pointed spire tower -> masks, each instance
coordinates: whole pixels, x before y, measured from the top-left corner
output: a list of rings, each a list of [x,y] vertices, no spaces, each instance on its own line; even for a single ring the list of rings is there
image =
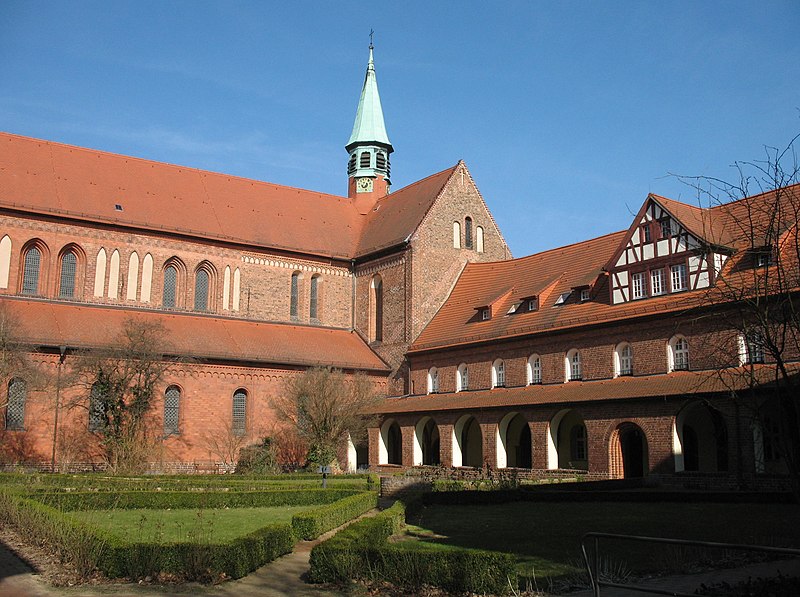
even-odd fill
[[[394,151],[386,131],[376,78],[373,56],[373,45],[371,41],[369,48],[369,57],[366,74],[360,97],[352,133],[345,149],[349,153],[348,166],[348,197],[352,198],[361,213],[367,213],[377,199],[387,194],[390,186],[390,168],[389,155]]]

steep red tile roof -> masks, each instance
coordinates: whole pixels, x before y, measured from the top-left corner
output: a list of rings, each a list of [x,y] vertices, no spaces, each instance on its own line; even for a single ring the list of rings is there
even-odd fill
[[[142,318],[163,325],[169,344],[164,351],[195,358],[234,362],[302,366],[327,365],[339,368],[386,372],[390,369],[363,341],[356,333],[341,329],[251,321],[176,312],[137,310],[30,299],[1,298],[0,302],[18,322],[20,337],[26,344],[83,348],[110,345],[118,336],[127,318]]]
[[[365,216],[360,216],[351,199],[206,171],[130,157],[0,132],[0,206],[27,212],[65,216],[80,220],[177,233],[209,239],[345,259],[361,256],[397,244],[412,234],[438,195],[453,169],[446,170],[380,199],[375,209]]]
[[[752,387],[747,376],[739,369],[727,371],[674,372],[667,374],[637,377],[620,377],[612,379],[547,385],[533,385],[522,387],[423,395],[386,399],[375,411],[382,414],[398,414],[414,412],[431,412],[509,407],[523,407],[534,405],[583,403],[587,402],[719,393],[734,390],[742,391]],[[755,374],[759,383],[767,384],[775,378],[774,367],[767,365],[756,366]],[[792,364],[791,369],[796,374],[800,365]]]
[[[375,206],[366,216],[367,220],[356,250],[356,256],[361,256],[396,245],[406,240],[417,228],[457,167],[456,165],[379,199]]]
[[[595,301],[582,303],[574,291],[564,305],[554,306],[557,297],[576,288],[587,285],[597,279],[608,257],[618,246],[626,232],[617,232],[603,237],[509,261],[467,264],[448,299],[411,347],[411,352],[442,346],[547,330],[593,321],[607,317],[610,305]],[[509,314],[510,307],[529,296],[539,296],[539,309],[531,312],[524,310]],[[489,304],[493,307],[491,320],[483,321],[475,309]],[[596,288],[594,292],[602,297],[602,288]]]

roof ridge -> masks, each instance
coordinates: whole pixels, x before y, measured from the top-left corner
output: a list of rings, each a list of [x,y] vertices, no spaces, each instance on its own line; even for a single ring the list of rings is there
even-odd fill
[[[460,162],[452,166],[430,175],[424,178],[411,183],[391,193],[388,193],[377,200],[379,202],[392,197],[408,189],[411,189],[431,179],[441,175],[448,171],[448,170],[453,171],[457,168]]]

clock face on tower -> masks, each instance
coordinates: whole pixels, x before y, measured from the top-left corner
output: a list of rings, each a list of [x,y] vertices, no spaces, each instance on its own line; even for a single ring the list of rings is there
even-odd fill
[[[357,192],[361,193],[364,192],[372,192],[373,188],[373,179],[369,177],[364,177],[356,179],[356,184]]]

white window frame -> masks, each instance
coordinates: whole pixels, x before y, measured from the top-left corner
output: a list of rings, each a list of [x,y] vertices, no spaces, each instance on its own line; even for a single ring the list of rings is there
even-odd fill
[[[431,367],[428,373],[428,394],[434,394],[439,392],[439,370],[435,367]]]
[[[542,378],[541,357],[537,354],[533,354],[528,358],[527,367],[527,381],[528,385],[538,385],[542,383]]]
[[[681,264],[672,265],[670,268],[671,292],[677,292],[688,290],[688,282],[686,264],[681,263]]]
[[[646,272],[638,272],[631,275],[631,295],[634,300],[646,298],[647,296],[647,287]]]
[[[665,287],[664,272],[664,268],[658,268],[650,271],[650,276],[651,292],[652,296],[658,296],[666,293]]]
[[[615,377],[633,375],[633,352],[632,347],[628,342],[623,342],[618,345],[615,350]]]
[[[457,392],[469,390],[469,374],[467,365],[463,362],[458,368],[457,372],[456,381],[456,390]]]
[[[746,335],[741,333],[738,337],[739,351],[739,359],[740,365],[760,364],[764,363],[764,356],[763,341],[759,332],[752,332]]]
[[[492,368],[492,388],[505,387],[506,380],[505,375],[505,367],[503,359],[498,359],[493,362]]]
[[[683,335],[676,335],[668,343],[668,372],[685,370],[689,370],[690,363],[689,359],[690,357],[688,341]]]
[[[567,382],[574,381],[582,381],[582,365],[579,349],[572,349],[566,353],[565,360],[565,379]]]

